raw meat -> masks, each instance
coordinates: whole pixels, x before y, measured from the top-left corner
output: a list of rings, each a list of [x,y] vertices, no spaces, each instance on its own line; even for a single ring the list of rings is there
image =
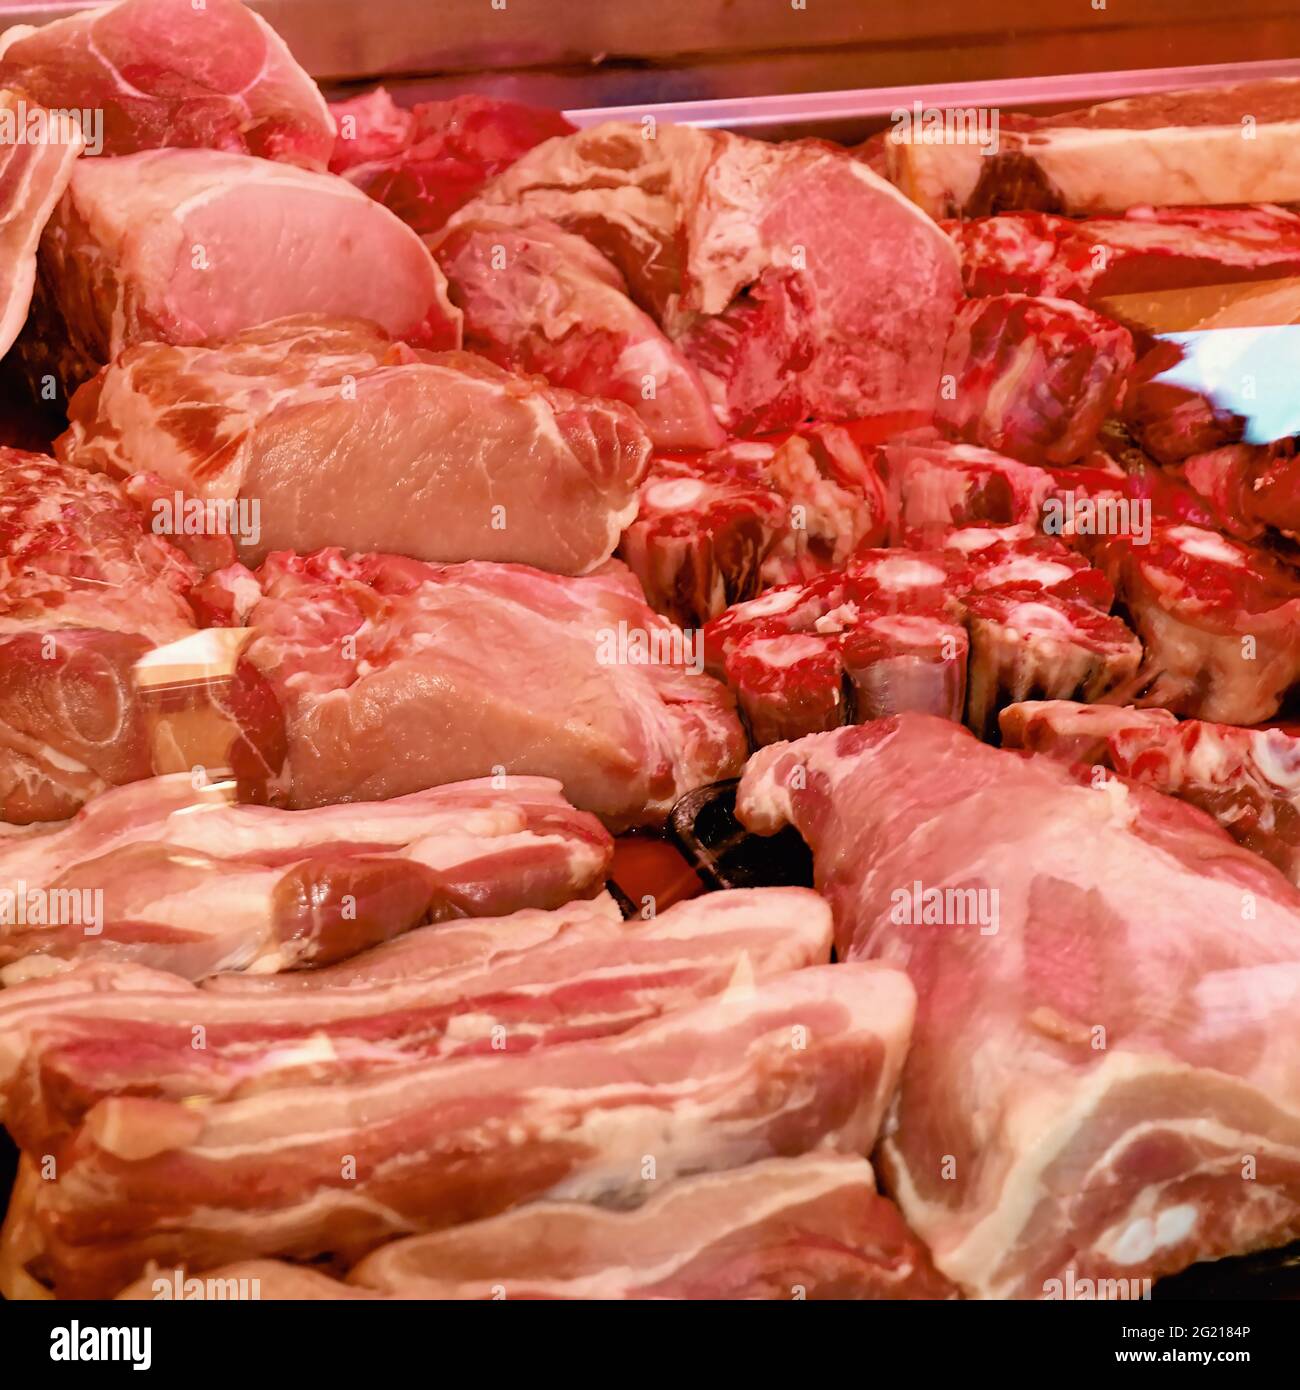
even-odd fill
[[[1031,464],[1069,464],[1077,461],[1093,446],[1104,419],[1122,402],[1126,381],[1136,362],[1130,332],[1069,300],[1002,295],[967,301],[959,307],[945,353],[935,415],[936,422],[969,443],[995,450]]]
[[[1197,806],[1211,814],[1237,842],[1267,858],[1294,883],[1300,885],[1300,739],[1280,729],[1247,729],[1195,720],[1179,721],[1166,710],[1111,709],[1060,702],[1015,705],[1001,713],[1003,744],[1048,753],[1063,760],[1101,766]]]
[[[852,1299],[949,1298],[956,1292],[936,1271],[890,1201],[876,1194],[873,1171],[864,1159],[838,1155],[808,1155],[802,1158],[766,1160],[728,1173],[685,1178],[671,1184],[634,1211],[612,1211],[571,1202],[534,1202],[489,1219],[384,1245],[353,1268],[348,1283],[408,1299]]]
[[[508,771],[558,777],[575,804],[596,812],[617,828],[660,821],[681,793],[738,771],[747,747],[728,692],[701,672],[697,642],[648,610],[632,575],[615,563],[583,579],[563,579],[521,566],[484,564],[439,567],[379,554],[345,559],[337,550],[308,556],[272,555],[255,577],[240,569],[211,576],[197,596],[215,609],[228,604],[227,621],[254,629],[245,654],[273,686],[285,713],[289,749],[284,778],[272,793],[286,804],[299,807],[386,797],[457,779]]]
[[[324,170],[334,141],[334,125],[320,91],[267,22],[235,0],[203,0],[203,4],[180,4],[165,0],[117,0],[40,26],[14,26],[0,35],[0,84],[13,84],[35,100],[60,108],[77,107],[102,121],[102,146],[88,150],[92,154],[123,155],[160,147],[206,147],[278,160],[315,170]]]
[[[1128,696],[1138,703],[1160,705],[1177,713],[1230,724],[1253,724],[1275,716],[1288,690],[1300,679],[1300,578],[1271,554],[1196,526],[1156,524],[1146,545],[1131,537],[1108,537],[1100,549],[1098,563],[1105,570],[1146,649],[1142,672]]]
[[[65,827],[6,843],[0,849],[0,977],[7,985],[57,971],[81,960],[107,959],[148,964],[194,980],[226,968],[268,971],[333,962],[426,921],[470,915],[498,915],[524,906],[554,907],[600,885],[609,861],[612,843],[594,819],[571,808],[548,779],[506,777],[444,786],[387,802],[295,812],[231,803],[229,783],[195,787],[189,776],[180,774],[113,789],[94,799]]]
[[[70,390],[135,342],[196,345],[283,316],[304,313],[363,316],[397,337],[434,349],[459,346],[461,316],[448,302],[444,276],[415,232],[343,179],[253,157],[211,150],[162,149],[108,159],[80,160],[42,238],[34,318],[22,340],[30,373],[50,372]]]
[[[1015,294],[1066,298],[1093,305],[1104,296],[1300,275],[1300,215],[1273,205],[1240,207],[1132,207],[1122,217],[1071,219],[1040,212],[1008,213],[945,224],[961,251],[965,289],[972,296]]]
[[[889,1190],[942,1273],[976,1297],[1060,1298],[1064,1279],[1120,1279],[1135,1297],[1154,1279],[1198,1261],[1281,1245],[1300,1236],[1300,893],[1270,866],[1236,845],[1203,813],[1139,785],[1081,783],[1050,759],[994,750],[947,721],[907,715],[760,751],[747,767],[736,806],[743,823],[764,834],[792,821],[813,848],[819,886],[833,905],[840,958],[892,962],[906,967],[920,999],[914,1037],[877,1159]]]
[[[891,178],[931,216],[975,216],[1021,209],[1074,214],[1121,213],[1132,207],[1151,205],[1229,205],[1262,202],[1300,202],[1300,176],[1288,154],[1300,132],[1300,79],[1277,78],[1226,86],[1136,96],[1046,117],[1001,115],[996,154],[975,142],[891,139],[887,147]]]
[[[162,1271],[155,1269],[131,1284],[115,1296],[120,1301],[155,1301],[161,1299],[182,1299],[186,1301],[232,1301],[236,1300],[277,1301],[374,1300],[386,1297],[372,1290],[352,1286],[308,1266],[273,1260],[248,1260],[196,1275],[190,1275],[182,1269]]]
[[[1300,539],[1300,467],[1294,438],[1267,445],[1232,444],[1187,456],[1181,476],[1209,505],[1219,528],[1240,539],[1253,540],[1265,536],[1271,527],[1293,540]]]
[[[583,573],[608,560],[635,508],[635,492],[651,445],[630,410],[510,374],[471,353],[413,353],[371,323],[312,315],[280,319],[199,348],[146,344],[129,347],[72,401],[70,430],[55,444],[60,456],[101,472],[150,475],[155,515],[174,516],[184,509],[171,501],[177,492],[211,506],[229,525],[240,558],[255,564],[276,549],[310,551],[329,545],[451,562],[469,559],[517,561],[564,573]]]
[[[891,187],[846,153],[813,141],[775,145],[715,130],[611,122],[546,142],[525,155],[451,220],[552,221],[588,239],[619,266],[635,300],[656,318],[701,372],[725,427],[749,433],[776,430],[810,418],[836,420],[897,411],[930,412],[945,337],[960,290],[957,256],[950,241]]]
[[[46,1152],[57,1136],[76,1128],[98,1102],[119,1095],[183,1102],[232,1100],[294,1086],[331,1086],[375,1077],[427,1059],[520,1054],[568,1042],[613,1035],[733,987],[830,960],[831,919],[828,907],[809,890],[775,888],[708,894],[642,922],[624,923],[612,899],[573,903],[546,915],[558,919],[546,940],[490,962],[352,988],[286,989],[271,975],[255,991],[198,990],[167,974],[132,967],[122,979],[65,977],[0,992],[0,1115],[17,1144],[31,1152]],[[535,922],[482,918],[481,928],[508,940],[514,927],[533,933]],[[408,960],[419,954],[417,939],[443,930],[431,925],[400,939]],[[363,972],[365,952],[348,963]]]
[[[339,130],[329,167],[398,215],[418,233],[434,233],[490,179],[543,140],[572,132],[574,128],[560,112],[483,95],[463,95],[444,101],[417,103],[409,109],[398,106],[382,87],[330,105]]]
[[[71,179],[74,163],[85,144],[77,124],[54,115],[30,100],[24,92],[0,85],[0,132],[9,131],[0,143],[0,275],[0,358],[9,351],[26,320],[35,284],[38,246],[41,233]],[[4,82],[4,64],[0,62],[0,84]]]
[[[882,544],[888,531],[888,502],[875,451],[860,440],[852,425],[810,425],[784,436],[733,442],[709,454],[655,457],[640,490],[637,518],[624,531],[619,553],[640,580],[651,607],[685,626],[699,627],[731,605],[754,597],[762,587],[808,579],[845,564],[856,549]]]
[[[26,1190],[32,1207],[10,1206],[9,1229],[35,1226],[46,1246],[27,1263],[63,1297],[110,1295],[143,1271],[147,1261],[201,1267],[264,1254],[306,1258],[328,1253],[350,1263],[393,1236],[433,1230],[490,1215],[539,1197],[630,1204],[676,1177],[813,1151],[862,1155],[870,1149],[902,1064],[916,1001],[904,974],[873,964],[809,967],[672,1013],[616,1037],[562,1044],[518,1057],[474,1057],[421,1063],[383,1077],[336,1086],[291,1088],[200,1108],[121,1096],[98,1104],[75,1134],[55,1146],[59,1180]]]
[[[629,299],[621,274],[587,241],[544,221],[514,227],[499,222],[475,221],[457,224],[433,244],[434,253],[448,280],[451,299],[464,316],[465,345],[513,371],[542,373],[554,385],[623,402],[637,413],[656,446],[671,449],[712,448],[725,439],[698,373],[651,319]]]
[[[19,824],[65,818],[105,787],[151,774],[150,728],[135,685],[134,666],[152,648],[191,635],[196,622],[184,595],[198,573],[167,541],[147,531],[138,513],[115,483],[36,454],[0,448],[0,819]]]

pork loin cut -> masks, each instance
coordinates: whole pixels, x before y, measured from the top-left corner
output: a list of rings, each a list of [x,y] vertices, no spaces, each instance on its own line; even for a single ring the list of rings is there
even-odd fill
[[[407,1299],[853,1299],[948,1298],[956,1292],[937,1272],[891,1202],[877,1194],[871,1165],[858,1157],[810,1155],[799,1158],[765,1160],[726,1174],[707,1174],[675,1181],[634,1211],[615,1211],[569,1202],[536,1202],[482,1221],[388,1244],[362,1260],[349,1274],[348,1285]]]
[[[12,83],[41,103],[93,113],[102,124],[102,145],[88,150],[90,154],[122,155],[159,147],[204,147],[254,155],[324,171],[333,145],[334,125],[319,90],[268,23],[236,0],[205,0],[201,5],[177,4],[167,0],[116,0],[40,26],[15,26],[0,34],[0,84]]]
[[[10,985],[90,958],[140,962],[195,979],[226,969],[275,970],[335,961],[428,920],[469,915],[497,915],[523,906],[555,907],[601,883],[612,845],[593,818],[573,810],[549,779],[511,778],[446,786],[381,803],[295,812],[233,804],[228,782],[195,787],[189,775],[177,774],[110,790],[88,803],[66,827],[8,842],[0,851],[0,979]]]
[[[304,557],[276,553],[254,576],[240,569],[211,576],[197,597],[253,633],[245,654],[274,688],[284,711],[289,745],[284,775],[272,794],[297,807],[385,797],[497,771],[558,777],[575,804],[596,812],[617,828],[659,821],[684,791],[736,773],[747,748],[727,690],[701,672],[696,642],[648,609],[632,575],[616,563],[583,579],[563,579],[521,566],[486,564],[436,567],[381,554],[346,559],[335,550]]]
[[[391,1237],[445,1228],[543,1197],[630,1205],[677,1176],[814,1151],[862,1155],[870,1149],[902,1064],[916,1001],[903,973],[873,964],[809,967],[721,995],[613,1037],[561,1044],[517,1057],[472,1057],[419,1063],[388,1075],[330,1087],[303,1086],[196,1108],[146,1098],[118,1097],[100,1102],[74,1134],[56,1145],[59,1180],[36,1184],[31,1215],[46,1246],[28,1265],[62,1296],[109,1295],[143,1272],[146,1262],[201,1267],[263,1254],[307,1258],[330,1253],[350,1263]]]
[[[1132,207],[1122,217],[1073,219],[1040,212],[1007,213],[944,224],[960,248],[965,289],[972,296],[1015,294],[1071,299],[1090,305],[1107,296],[1212,284],[1217,285],[1300,274],[1300,214],[1273,205],[1240,207]]]
[[[435,255],[448,280],[451,299],[464,316],[465,345],[512,370],[540,373],[555,385],[623,402],[637,413],[656,447],[670,449],[706,449],[722,444],[724,436],[699,375],[648,315],[631,302],[619,271],[589,243],[551,223],[539,222],[515,228],[502,222],[462,222],[432,244]]]
[[[563,573],[583,573],[607,561],[635,507],[635,490],[651,446],[633,414],[615,403],[596,401],[511,374],[470,353],[414,353],[366,321],[294,315],[198,348],[143,344],[128,348],[72,401],[69,430],[55,444],[59,455],[86,468],[150,479],[149,509],[160,527],[178,529],[176,493],[214,506],[214,516],[237,519],[229,528],[239,556],[253,564],[279,548],[308,551],[335,545],[354,551],[382,550],[435,561],[512,560]]]
[[[743,823],[764,834],[793,822],[813,848],[818,884],[833,904],[840,957],[895,963],[908,971],[920,998],[914,1038],[878,1157],[886,1185],[942,1272],[976,1297],[1058,1298],[1067,1279],[1121,1279],[1135,1298],[1157,1278],[1198,1261],[1281,1245],[1300,1236],[1300,894],[1279,872],[1232,842],[1204,813],[1139,785],[1087,785],[1051,759],[994,750],[950,722],[907,715],[761,750],[747,768],[736,803]]]
[[[320,313],[370,318],[394,336],[424,347],[458,346],[461,316],[448,302],[444,277],[417,234],[343,179],[245,155],[205,149],[162,149],[114,158],[81,161],[42,238],[35,318],[22,342],[30,373],[52,372],[69,390],[135,342],[194,345],[287,315]]]
[[[894,411],[930,412],[943,344],[960,291],[957,255],[948,239],[883,180],[849,155],[812,141],[774,145],[719,131],[611,122],[546,142],[525,155],[452,220],[550,220],[590,240],[619,266],[634,298],[655,317],[701,371],[724,425],[747,432],[773,431],[808,419],[848,419]]]
[[[1300,577],[1268,552],[1196,526],[1156,524],[1146,546],[1133,537],[1109,537],[1100,548],[1099,559],[1146,649],[1141,675],[1134,687],[1138,704],[1160,705],[1179,714],[1244,726],[1274,717],[1288,691],[1300,678]]]
[[[946,348],[935,414],[936,422],[968,443],[992,449],[1031,464],[1070,464],[1080,459],[1094,443],[1105,418],[1122,402],[1126,381],[1136,361],[1129,331],[1070,301],[1012,295],[967,300],[958,310]]]
[[[439,231],[450,215],[471,199],[485,183],[543,140],[573,132],[574,126],[558,111],[475,93],[401,108],[381,86],[369,92],[330,104],[339,133],[328,165],[423,235]]]
[[[1300,202],[1300,172],[1289,155],[1300,132],[1300,79],[1276,78],[1225,86],[1141,95],[1046,117],[1004,115],[999,122],[997,152],[989,155],[979,143],[910,141],[902,131],[887,143],[890,175],[931,216],[979,216],[1016,209],[1076,214],[1120,213],[1144,205],[1223,205]]]
[[[806,889],[763,889],[715,894],[667,909],[650,921],[624,923],[612,899],[572,903],[549,914],[524,912],[558,919],[548,938],[529,946],[535,922],[482,918],[481,928],[508,940],[517,925],[520,948],[505,959],[357,988],[276,989],[273,977],[263,977],[261,990],[223,992],[178,985],[174,976],[133,967],[118,982],[105,974],[40,981],[0,992],[0,1114],[21,1148],[45,1153],[57,1135],[76,1127],[99,1100],[126,1095],[193,1103],[198,1098],[229,1100],[298,1085],[328,1086],[373,1077],[429,1058],[510,1054],[613,1034],[717,994],[737,980],[761,980],[830,959],[830,909]],[[437,934],[435,925],[410,935]]]
[[[1003,745],[1046,753],[1066,762],[1107,768],[1198,806],[1213,816],[1236,841],[1266,858],[1300,886],[1300,739],[1280,728],[1248,729],[1196,720],[1181,721],[1164,709],[1110,708],[1053,701],[1013,705],[1001,713]]]

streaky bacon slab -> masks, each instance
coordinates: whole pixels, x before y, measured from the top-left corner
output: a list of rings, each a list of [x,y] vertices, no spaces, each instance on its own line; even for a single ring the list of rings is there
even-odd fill
[[[717,893],[669,909],[647,922],[623,922],[612,900],[572,903],[547,915],[557,919],[547,940],[527,945],[538,924],[509,917],[482,922],[506,942],[517,930],[520,948],[486,963],[387,980],[364,988],[217,990],[177,989],[174,977],[133,968],[121,986],[106,989],[102,972],[74,993],[77,971],[50,989],[41,981],[0,992],[0,1116],[23,1149],[45,1153],[54,1136],[76,1127],[99,1101],[118,1095],[193,1103],[195,1099],[230,1100],[288,1087],[352,1082],[421,1061],[478,1054],[513,1056],[566,1042],[613,1035],[742,983],[830,961],[830,909],[810,890],[774,888]],[[349,963],[365,971],[364,952]],[[436,925],[411,934],[436,935]]]
[[[833,905],[840,957],[895,963],[908,971],[920,999],[914,1038],[878,1158],[890,1192],[943,1273],[973,1296],[1042,1298],[1067,1277],[1133,1280],[1130,1290],[1200,1260],[1282,1245],[1300,1235],[1300,892],[1273,867],[1236,845],[1201,811],[1137,784],[1083,782],[1052,759],[992,749],[951,722],[906,715],[759,751],[748,766],[736,803],[742,822],[763,834],[792,822],[813,848],[818,885]]]
[[[32,1215],[46,1248],[28,1263],[64,1297],[110,1295],[143,1272],[148,1262],[203,1267],[265,1254],[309,1258],[328,1252],[349,1263],[385,1240],[485,1217],[537,1197],[634,1204],[676,1176],[817,1150],[862,1155],[871,1147],[906,1050],[914,1006],[914,992],[902,972],[872,964],[811,967],[732,991],[611,1038],[564,1044],[515,1057],[474,1057],[419,1064],[380,1078],[326,1088],[300,1087],[198,1108],[127,1096],[100,1102],[75,1134],[57,1146],[58,1180],[37,1185]]]

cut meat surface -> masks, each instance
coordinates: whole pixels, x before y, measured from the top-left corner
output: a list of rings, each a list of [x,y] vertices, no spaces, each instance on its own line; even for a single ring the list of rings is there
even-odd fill
[[[7,985],[57,971],[84,959],[107,959],[151,965],[194,980],[224,969],[274,970],[330,963],[429,920],[470,915],[497,915],[525,906],[554,907],[600,886],[610,858],[612,842],[594,819],[572,809],[549,779],[506,778],[448,785],[381,803],[295,812],[230,803],[230,783],[195,789],[189,776],[178,774],[111,790],[94,799],[67,826],[6,844],[0,851],[0,976]]]
[[[1300,578],[1270,553],[1199,527],[1167,524],[1154,526],[1147,546],[1130,537],[1107,538],[1098,562],[1106,572],[1146,649],[1136,703],[1164,706],[1175,713],[1244,726],[1274,717],[1288,691],[1300,678]]]
[[[482,95],[463,95],[444,101],[417,103],[408,109],[398,106],[382,86],[360,96],[333,103],[330,108],[339,129],[329,167],[386,206],[422,235],[438,231],[455,211],[472,198],[486,182],[543,140],[571,133],[574,128],[560,112]]]
[[[387,1076],[326,1088],[298,1087],[196,1109],[132,1096],[101,1102],[74,1135],[57,1145],[59,1179],[36,1186],[31,1214],[46,1248],[27,1263],[63,1296],[110,1295],[143,1272],[147,1261],[198,1268],[266,1254],[308,1258],[328,1252],[349,1263],[390,1238],[472,1221],[540,1197],[625,1204],[642,1200],[675,1177],[813,1151],[862,1155],[870,1149],[902,1063],[916,1001],[903,973],[873,964],[809,967],[670,1014],[619,1036],[564,1044],[516,1057],[473,1057],[418,1064]]]
[[[631,574],[614,564],[584,579],[563,579],[521,566],[484,564],[436,567],[381,554],[346,559],[335,550],[304,557],[276,553],[254,576],[240,569],[211,576],[197,596],[215,609],[228,606],[227,621],[254,629],[245,654],[273,686],[285,713],[289,749],[285,777],[274,793],[291,806],[309,806],[385,797],[497,771],[558,777],[575,804],[596,812],[617,828],[660,821],[685,790],[735,774],[746,753],[745,739],[727,690],[700,672],[695,642],[648,609]]]
[[[252,1260],[235,1263],[194,1277],[178,1266],[176,1270],[152,1271],[123,1289],[115,1298],[126,1301],[156,1301],[160,1299],[182,1299],[186,1301],[229,1301],[247,1299],[261,1301],[293,1301],[374,1300],[386,1297],[372,1290],[351,1286],[312,1267],[274,1260]]]
[[[443,562],[479,559],[526,563],[562,573],[584,573],[607,561],[635,507],[635,492],[651,446],[634,415],[623,407],[510,374],[469,352],[414,353],[369,322],[311,315],[284,318],[202,347],[143,344],[128,348],[71,402],[69,430],[56,442],[57,453],[81,466],[118,475],[144,475],[156,495],[149,509],[178,530],[176,492],[212,510],[204,529],[229,533],[240,558],[254,564],[276,549],[308,551],[335,544],[351,551],[388,551]]]
[[[1059,1298],[1066,1279],[1123,1279],[1136,1297],[1156,1278],[1202,1260],[1281,1245],[1300,1236],[1300,893],[1269,865],[1236,845],[1204,813],[1139,785],[1087,785],[1053,760],[991,749],[949,721],[907,715],[761,750],[747,767],[736,806],[743,823],[764,834],[793,822],[813,848],[818,885],[832,903],[840,958],[891,962],[907,969],[920,999],[914,1036],[878,1157],[885,1183],[942,1273],[976,1297]]]
[[[883,180],[850,156],[814,141],[774,145],[719,131],[611,122],[546,142],[524,156],[452,219],[530,222],[542,217],[587,238],[617,264],[638,303],[655,317],[701,372],[725,427],[749,433],[782,429],[808,418],[841,420],[895,411],[930,412],[942,348],[960,290],[958,261],[952,242]]]
[[[757,1162],[735,1172],[679,1179],[632,1212],[611,1211],[569,1202],[535,1202],[486,1220],[388,1244],[361,1261],[349,1275],[349,1284],[395,1297],[429,1299],[852,1299],[949,1298],[956,1292],[936,1271],[891,1202],[877,1194],[870,1163],[850,1156],[810,1156]]]
[[[1006,115],[999,121],[997,153],[976,142],[890,141],[887,145],[890,175],[931,216],[978,216],[1018,209],[1079,214],[1122,213],[1132,207],[1150,205],[1226,205],[1300,202],[1300,174],[1287,154],[1300,132],[1300,79],[1277,78],[1226,86],[1136,96],[1046,117]]]
[[[1239,843],[1264,857],[1300,886],[1300,739],[1280,729],[1244,729],[1197,720],[1179,721],[1165,710],[1108,709],[1058,702],[1020,704],[1002,712],[1003,743],[1044,752],[1067,761],[1102,766],[1206,810]]]
[[[517,227],[487,221],[461,223],[434,243],[435,256],[447,277],[452,301],[464,316],[465,345],[512,370],[540,373],[555,385],[622,402],[637,413],[656,446],[669,449],[712,448],[725,439],[698,373],[648,316],[631,301],[619,271],[588,242],[547,222]]]
[[[0,146],[0,358],[9,351],[27,318],[36,279],[37,249],[44,228],[72,177],[73,166],[85,143],[78,125],[37,106],[25,93],[4,85],[4,65],[0,62],[0,130],[7,124],[11,130]],[[39,140],[28,136],[32,129],[43,133]]]
[[[1088,304],[1110,295],[1300,275],[1300,214],[1273,205],[1242,207],[1133,207],[1121,218],[1070,219],[1039,212],[1008,213],[945,224],[961,251],[964,285],[971,296],[1018,294],[1070,299]]]
[[[0,992],[0,1114],[18,1144],[31,1152],[45,1152],[58,1135],[76,1127],[99,1101],[118,1095],[177,1101],[229,1100],[292,1086],[343,1084],[439,1057],[517,1055],[557,1044],[612,1035],[738,986],[830,960],[831,911],[809,890],[772,888],[705,895],[697,902],[675,905],[648,922],[624,922],[611,899],[572,903],[544,916],[558,919],[545,939],[529,946],[538,922],[483,918],[480,927],[507,942],[518,925],[519,950],[490,962],[348,988],[284,988],[270,975],[252,990],[204,990],[179,985],[174,976],[131,968],[120,982],[104,975],[82,982],[81,972]],[[441,930],[430,925],[400,941],[409,961],[419,955],[418,938]],[[348,963],[366,972],[363,954]]]
[[[333,145],[334,123],[316,85],[293,58],[283,41],[259,15],[233,0],[205,0],[202,5],[175,4],[165,0],[117,0],[36,27],[15,26],[0,34],[0,84],[14,84],[35,100],[60,108],[74,107],[97,114],[102,123],[102,142],[90,154],[124,155],[159,147],[206,147],[278,160],[324,171]]]
[[[1031,464],[1067,464],[1078,461],[1094,443],[1105,418],[1122,402],[1126,381],[1136,362],[1130,332],[1070,301],[1013,295],[967,300],[958,310],[946,349],[935,415],[936,422],[971,444],[989,448]]]
[[[416,233],[341,178],[224,151],[161,149],[111,159],[81,160],[42,237],[34,323],[22,340],[30,371],[51,370],[70,390],[135,342],[195,345],[291,314],[318,313],[370,318],[394,336],[428,348],[457,347],[460,339],[459,313],[449,304],[443,275]],[[250,262],[250,236],[259,250]]]

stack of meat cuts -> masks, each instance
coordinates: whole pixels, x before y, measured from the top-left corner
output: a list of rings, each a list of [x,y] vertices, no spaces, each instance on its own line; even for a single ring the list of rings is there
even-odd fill
[[[0,1121],[18,1167],[0,1234],[0,1295],[12,1299],[260,1296],[287,1300],[718,1299],[1144,1298],[1164,1275],[1300,1240],[1300,620],[1300,452],[1294,439],[1217,395],[1194,333],[1300,318],[1300,80],[1151,95],[1052,116],[1004,114],[999,150],[887,131],[860,149],[645,120],[596,120],[475,93],[409,105],[380,87],[329,104],[268,23],[235,0],[120,0],[0,37],[0,348],[36,422],[0,432]],[[659,869],[669,836],[694,849],[702,877]],[[19,113],[47,138],[8,140]]]

